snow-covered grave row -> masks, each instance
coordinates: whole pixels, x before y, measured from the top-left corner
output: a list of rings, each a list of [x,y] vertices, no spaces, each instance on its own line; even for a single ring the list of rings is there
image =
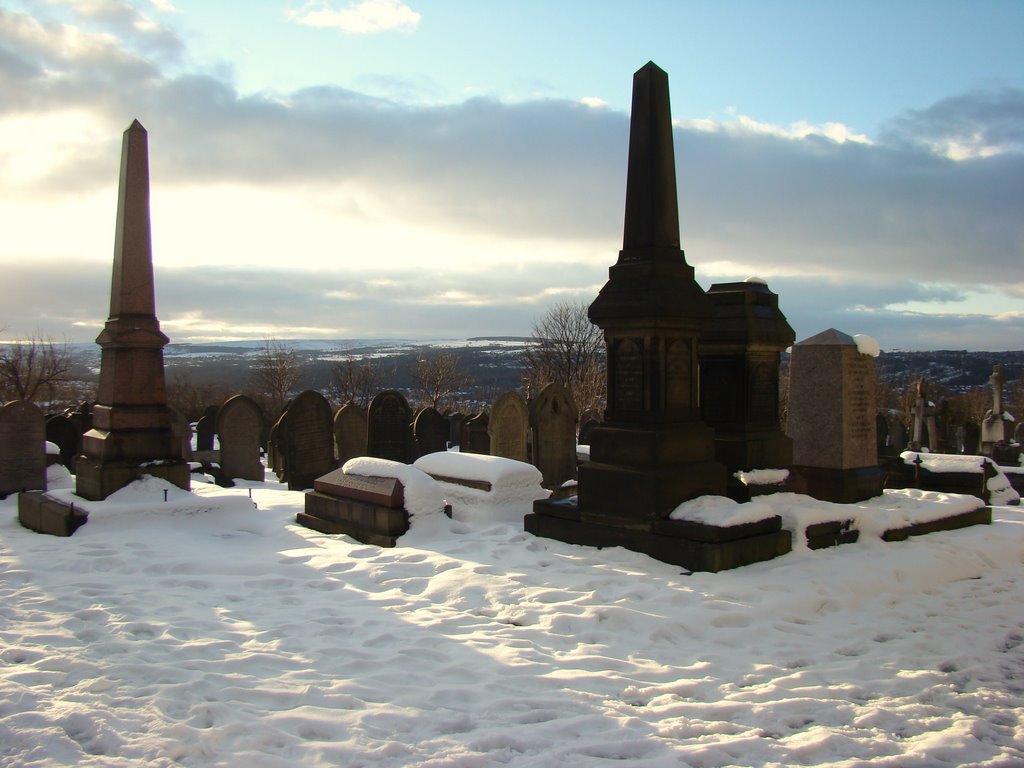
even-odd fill
[[[413,525],[396,549],[368,546],[294,525],[303,497],[275,482],[243,481],[230,490],[196,480],[192,494],[150,477],[89,506],[90,523],[69,539],[40,536],[17,525],[14,495],[0,505],[0,763],[35,768],[63,766],[375,765],[596,766],[613,759],[634,766],[1024,765],[1024,619],[1019,611],[1024,582],[1024,517],[1019,508],[996,507],[993,524],[885,544],[881,530],[976,503],[975,499],[918,491],[891,491],[860,505],[833,505],[786,493],[756,498],[795,530],[843,511],[858,518],[860,542],[824,552],[800,547],[774,560],[716,574],[693,574],[623,549],[599,550],[531,537],[518,522],[499,522],[478,510],[474,520],[437,512],[436,482],[407,468],[424,484],[409,483]],[[49,468],[50,492],[71,494],[73,481],[61,467]]]

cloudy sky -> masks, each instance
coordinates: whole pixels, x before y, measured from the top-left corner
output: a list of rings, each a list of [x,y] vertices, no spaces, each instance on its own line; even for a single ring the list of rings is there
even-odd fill
[[[248,0],[0,0],[0,327],[6,340],[37,331],[76,342],[93,340],[107,315],[121,133],[137,117],[149,131],[154,258],[160,323],[174,342],[251,338],[461,338],[480,335],[524,335],[554,300],[593,300],[621,246],[631,74],[650,59],[670,73],[683,249],[702,286],[759,276],[767,280],[800,339],[830,327],[875,336],[884,349],[1024,349],[1024,4],[1017,0],[806,2],[642,0]]]

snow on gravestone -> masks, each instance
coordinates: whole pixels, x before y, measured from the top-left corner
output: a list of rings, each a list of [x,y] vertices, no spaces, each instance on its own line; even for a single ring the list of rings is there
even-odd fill
[[[34,403],[19,400],[10,402],[0,408],[0,499],[11,493],[29,490],[46,490],[45,416]]]

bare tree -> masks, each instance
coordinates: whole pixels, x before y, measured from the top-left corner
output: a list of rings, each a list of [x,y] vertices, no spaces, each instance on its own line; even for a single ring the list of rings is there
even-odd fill
[[[531,342],[524,350],[521,356],[524,372],[524,383],[529,391],[536,393],[546,384],[553,381],[561,383],[568,388],[581,411],[587,408],[601,407],[606,397],[605,352],[603,333],[599,327],[591,323],[587,314],[587,305],[582,302],[567,301],[554,304],[533,327]]]
[[[380,362],[367,359],[361,361],[348,354],[344,359],[334,364],[331,369],[331,393],[340,404],[351,402],[365,407],[376,393],[385,388],[385,382],[395,374],[393,368],[389,371]]]
[[[445,352],[436,355],[421,357],[417,362],[412,374],[415,395],[421,404],[431,406],[437,409],[471,384],[470,376],[461,369],[458,356],[452,352]]]
[[[269,418],[276,419],[280,415],[297,386],[302,376],[301,364],[298,354],[291,348],[275,339],[269,339],[264,342],[263,348],[258,352],[253,365],[252,374],[257,383],[269,397],[272,411]]]
[[[10,343],[0,350],[0,388],[5,398],[35,402],[45,396],[52,401],[58,387],[67,382],[72,363],[69,349],[66,343],[58,344],[40,332],[36,332],[26,340]]]

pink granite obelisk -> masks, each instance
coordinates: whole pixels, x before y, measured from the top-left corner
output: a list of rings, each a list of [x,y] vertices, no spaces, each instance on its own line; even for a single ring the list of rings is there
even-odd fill
[[[171,428],[171,416],[166,397],[163,350],[169,340],[161,331],[156,314],[150,227],[148,141],[147,132],[137,120],[124,133],[121,158],[110,311],[105,327],[96,340],[101,348],[101,367],[97,401],[92,411],[94,427],[83,436],[83,452],[77,462],[76,494],[89,500],[100,500],[145,474],[160,477],[186,490],[190,487],[189,470]]]

